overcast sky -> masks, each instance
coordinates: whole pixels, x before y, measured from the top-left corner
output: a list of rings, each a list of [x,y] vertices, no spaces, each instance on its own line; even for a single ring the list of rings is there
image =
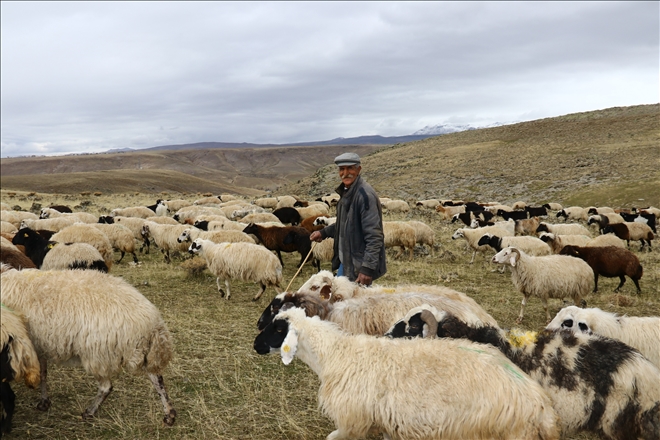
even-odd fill
[[[660,3],[656,1],[634,2],[362,2],[180,2],[1,2],[1,156],[103,151],[113,148],[139,148],[206,141],[272,143],[311,141],[376,134],[387,136],[410,134],[429,125],[448,123],[481,126],[497,122],[523,121],[612,107],[656,103],[660,101]]]

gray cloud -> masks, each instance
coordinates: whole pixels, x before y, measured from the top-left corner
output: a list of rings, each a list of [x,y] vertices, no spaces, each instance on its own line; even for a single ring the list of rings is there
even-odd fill
[[[311,3],[233,2],[70,2],[2,2],[1,92],[2,156],[102,151],[109,148],[135,148],[202,141],[293,142],[370,134],[407,135],[425,126],[446,122],[482,124],[533,119],[601,108],[658,102],[660,10],[658,2],[494,2]]]

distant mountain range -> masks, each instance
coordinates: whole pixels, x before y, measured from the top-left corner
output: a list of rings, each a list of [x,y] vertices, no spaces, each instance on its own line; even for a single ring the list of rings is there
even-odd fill
[[[346,138],[342,137],[324,141],[317,141],[277,144],[267,144],[220,142],[203,142],[187,144],[168,145],[152,147],[141,149],[139,151],[170,150],[186,150],[223,148],[227,149],[244,148],[264,148],[273,147],[306,146],[373,145],[391,145],[421,140],[435,136],[487,127],[475,127],[468,125],[440,124],[433,126],[427,126],[417,131],[411,135],[397,136],[393,136],[367,135],[363,136]],[[109,149],[107,153],[129,152],[138,151],[132,148]],[[500,123],[497,123],[486,126],[493,127],[506,124]]]

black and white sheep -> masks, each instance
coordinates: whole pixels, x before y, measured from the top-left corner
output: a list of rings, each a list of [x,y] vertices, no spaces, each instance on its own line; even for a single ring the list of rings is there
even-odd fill
[[[37,408],[44,411],[50,407],[46,379],[48,362],[64,363],[81,366],[98,381],[98,393],[91,404],[83,413],[83,418],[93,417],[112,389],[111,379],[122,371],[145,371],[161,399],[165,415],[164,422],[169,425],[174,424],[176,413],[171,404],[164,385],[162,374],[172,357],[172,344],[170,334],[157,308],[130,284],[121,278],[95,271],[39,271],[34,269],[19,271],[2,267],[2,303],[23,314],[29,323],[29,334],[38,355],[41,368],[41,398]]]
[[[558,439],[557,415],[542,388],[495,349],[466,341],[434,340],[396,340],[344,333],[335,324],[307,317],[303,310],[294,307],[282,313],[254,339],[254,349],[259,355],[280,351],[284,364],[290,364],[296,355],[319,376],[321,386],[318,393],[319,407],[335,424],[336,429],[326,438],[330,439],[363,438],[369,433],[382,432],[388,438],[402,439],[461,438],[512,438]]]
[[[1,408],[0,423],[0,437],[11,432],[13,415],[15,410],[15,395],[10,385],[10,381],[24,382],[29,388],[36,388],[40,381],[40,369],[38,357],[27,330],[23,316],[1,305],[0,310],[0,404]]]
[[[565,255],[531,256],[514,247],[506,247],[492,258],[493,263],[509,265],[511,267],[512,281],[514,285],[523,296],[520,312],[517,320],[518,324],[522,321],[525,307],[528,298],[533,295],[541,298],[546,315],[546,322],[550,321],[547,302],[548,298],[555,298],[562,299],[566,297],[571,297],[576,305],[582,304],[583,298],[593,290],[593,270],[586,262]]]
[[[512,246],[522,250],[528,254],[534,256],[549,255],[552,253],[550,247],[544,242],[538,238],[530,236],[508,236],[500,237],[491,233],[485,233],[479,240],[477,244],[480,246],[487,245],[499,252],[506,247]]]
[[[11,244],[24,246],[26,255],[34,264],[38,269],[42,266],[44,258],[49,251],[55,246],[56,242],[51,242],[43,237],[35,231],[29,228],[22,228],[15,234]]]
[[[95,247],[87,243],[63,243],[55,242],[46,254],[40,268],[43,270],[63,270],[86,269],[96,270],[107,273],[109,269],[103,257]]]
[[[552,330],[567,329],[577,333],[597,334],[603,336],[620,340],[638,350],[660,369],[660,317],[654,316],[643,317],[631,316],[623,316],[596,308],[580,308],[573,306],[568,306],[559,311],[546,328]]]
[[[114,253],[112,245],[108,237],[101,230],[97,229],[94,225],[82,223],[76,223],[61,230],[52,236],[50,240],[60,243],[85,243],[91,245],[96,248],[101,255],[108,269],[110,269],[114,261]]]
[[[549,245],[554,254],[559,254],[564,247],[569,245],[578,246],[586,246],[591,241],[591,237],[586,235],[562,235],[551,233],[544,233],[539,234],[539,239]]]
[[[437,321],[434,315],[426,313],[428,332],[441,338],[465,339],[482,344],[489,344],[501,350],[504,355],[540,384],[551,399],[559,419],[563,436],[571,435],[579,431],[589,431],[600,434],[609,439],[656,438],[660,435],[660,370],[635,349],[618,340],[595,335],[577,334],[567,331],[522,332],[516,329],[506,331],[496,327],[468,324],[447,312],[440,312],[441,318]],[[412,327],[415,332],[419,333],[419,329]]]
[[[618,292],[625,282],[625,276],[630,277],[634,283],[637,289],[637,293],[641,295],[641,289],[639,285],[639,280],[643,274],[643,269],[637,256],[629,250],[613,246],[601,247],[575,246],[567,245],[560,252],[561,255],[566,255],[582,259],[591,267],[594,273],[594,292],[598,292],[598,279],[599,275],[610,278],[615,277],[619,277],[620,281],[618,287],[613,291]]]
[[[509,231],[497,226],[488,226],[481,228],[474,229],[468,228],[463,228],[456,230],[452,236],[452,240],[464,238],[469,246],[473,251],[472,257],[469,264],[473,264],[477,252],[486,252],[491,248],[486,245],[479,245],[478,243],[482,236],[487,233],[492,233],[501,237],[506,236],[514,236],[513,232],[509,232]]]
[[[545,222],[540,222],[536,230],[537,235],[543,232],[552,233],[558,235],[582,235],[591,236],[591,231],[582,225],[577,223],[563,224],[553,224]]]
[[[252,237],[240,231],[232,230],[205,231],[195,228],[186,228],[177,239],[177,242],[182,243],[190,243],[198,238],[209,240],[215,243],[230,242],[236,243],[239,242],[255,243]]]
[[[557,218],[563,217],[567,220],[580,220],[587,221],[588,217],[588,210],[584,208],[577,206],[573,206],[561,209],[556,215]]]
[[[282,279],[282,266],[274,255],[262,246],[251,243],[215,243],[211,241],[197,238],[190,246],[188,251],[192,254],[198,254],[206,260],[208,269],[216,276],[218,291],[229,300],[231,295],[230,280],[237,279],[246,282],[256,282],[260,284],[261,289],[253,299],[254,302],[259,299],[267,287],[272,287],[278,292]],[[225,283],[226,295],[219,282],[222,278]]]

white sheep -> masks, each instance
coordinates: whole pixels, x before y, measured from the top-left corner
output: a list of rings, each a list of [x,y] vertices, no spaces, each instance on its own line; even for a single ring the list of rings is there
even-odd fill
[[[588,209],[577,206],[571,206],[573,207],[564,208],[557,212],[556,217],[564,217],[566,221],[571,220],[582,220],[586,222],[588,219]]]
[[[408,221],[407,223],[415,229],[415,234],[416,244],[421,245],[419,246],[428,245],[432,256],[434,255],[435,233],[431,227],[424,223],[420,221]]]
[[[501,237],[514,235],[513,233],[500,227],[494,226],[485,226],[487,227],[473,229],[469,228],[461,228],[455,231],[451,238],[454,240],[460,238],[464,238],[473,252],[472,257],[469,264],[473,264],[477,252],[485,252],[489,251],[490,247],[486,245],[478,245],[478,242],[485,233],[492,233]]]
[[[63,213],[51,208],[42,208],[40,215],[40,219],[54,218],[59,217],[67,217],[72,218],[76,221],[86,223],[96,223],[98,218],[94,215],[90,213],[85,212],[81,212]]]
[[[171,217],[159,216],[156,216],[152,217],[148,217],[143,220],[148,221],[150,221],[156,223],[170,225],[179,225],[180,223],[172,218]]]
[[[515,235],[526,235],[535,236],[537,228],[540,224],[540,221],[538,217],[532,217],[528,219],[515,220],[514,231]]]
[[[289,364],[296,355],[319,376],[321,385],[318,393],[319,405],[324,414],[333,420],[337,429],[329,435],[328,439],[363,438],[369,433],[383,432],[386,438],[403,439],[461,438],[558,439],[557,417],[541,387],[492,347],[465,341],[419,339],[415,340],[397,340],[345,333],[332,323],[306,317],[304,311],[295,307],[282,313],[255,339],[254,348],[260,354],[280,351],[284,363]]]
[[[193,202],[193,206],[194,205],[218,204],[221,203],[220,197],[216,196],[208,196],[196,200]]]
[[[185,252],[187,245],[179,243],[178,238],[182,232],[189,227],[186,225],[167,225],[150,222],[145,221],[142,227],[142,236],[146,239],[152,238],[160,250],[163,254],[166,263],[171,263],[171,258],[170,251],[176,251]]]
[[[246,206],[242,206],[234,209],[228,217],[233,220],[239,219],[251,214],[268,213],[264,208],[259,207],[255,205],[248,205]]]
[[[160,204],[164,206],[167,209],[168,213],[175,212],[185,207],[192,205],[192,202],[186,200],[180,199],[173,200],[162,200]]]
[[[238,222],[230,221],[209,221],[207,228],[208,231],[233,230],[242,232],[248,225],[247,223]],[[278,223],[283,226],[279,221]]]
[[[249,214],[241,218],[240,218],[239,222],[245,224],[253,223],[274,222],[281,223],[278,217],[271,213],[265,212],[261,213],[255,213]]]
[[[525,210],[526,206],[527,206],[526,202],[522,201],[517,201],[512,205],[512,209],[515,210]]]
[[[559,235],[582,235],[591,236],[591,231],[584,226],[580,224],[575,223],[565,224],[553,224],[545,222],[540,222],[536,232],[538,234],[545,232],[551,233]]]
[[[277,199],[273,197],[263,197],[265,198],[260,198],[253,201],[253,203],[257,206],[268,209],[275,209],[275,208],[277,204]]]
[[[240,242],[255,243],[254,239],[251,236],[240,231],[232,230],[202,231],[196,228],[186,228],[177,239],[177,242],[182,243],[190,243],[196,239],[200,238],[214,242],[214,243],[231,242],[235,243]]]
[[[512,219],[507,220],[498,221],[489,226],[497,227],[508,231],[509,235],[515,235],[516,231],[516,221]],[[471,229],[475,229],[479,228],[479,219],[473,218],[469,226]]]
[[[562,235],[551,233],[546,233],[544,232],[539,235],[539,239],[549,245],[553,253],[557,254],[560,253],[563,248],[568,245],[575,246],[585,246],[593,239],[587,235]]]
[[[109,268],[103,257],[97,249],[90,244],[81,242],[73,243],[63,243],[55,243],[46,254],[40,269],[45,270],[93,269],[108,273]]]
[[[489,245],[498,252],[507,247],[512,246],[522,250],[529,255],[535,256],[550,255],[552,252],[548,244],[538,238],[531,236],[510,236],[500,237],[491,233],[485,233],[478,242],[479,245]]]
[[[559,211],[563,209],[563,207],[561,204],[557,203],[550,202],[543,205],[542,206],[549,210],[555,211]]]
[[[429,199],[425,200],[421,200],[416,202],[416,206],[425,208],[434,209],[439,205],[440,205],[440,201],[437,199]]]
[[[416,233],[414,227],[402,221],[383,222],[384,243],[386,248],[395,247],[400,247],[399,251],[395,257],[398,258],[403,254],[404,250],[409,250],[409,260],[413,260],[413,254],[416,241]]]
[[[192,254],[198,254],[205,258],[209,270],[217,277],[216,282],[222,297],[225,293],[220,284],[220,280],[224,278],[226,290],[226,300],[230,300],[230,279],[237,279],[246,282],[256,282],[260,284],[261,289],[253,299],[254,302],[259,299],[267,287],[273,287],[279,295],[278,289],[282,280],[282,267],[277,257],[271,252],[262,246],[251,243],[221,243],[217,244],[210,241],[197,238],[190,246],[188,251]]]
[[[82,223],[77,223],[62,229],[51,237],[50,240],[60,243],[86,243],[92,245],[98,250],[106,264],[108,269],[112,268],[114,254],[112,245],[107,236],[93,225]]]
[[[319,272],[321,269],[321,263],[326,262],[331,262],[334,255],[334,238],[329,237],[318,243],[312,246],[312,264]]]
[[[70,226],[77,222],[77,219],[72,217],[56,217],[58,218],[40,219],[23,219],[20,223],[20,229],[27,227],[33,230],[46,230],[54,232],[58,232],[68,226]]]
[[[136,250],[136,243],[134,233],[126,226],[119,223],[108,224],[102,223],[96,223],[92,225],[105,234],[110,242],[113,249],[121,252],[121,256],[115,263],[119,263],[123,258],[126,253],[132,254],[134,263],[138,263],[138,259],[135,252]]]
[[[411,209],[409,205],[406,201],[397,199],[393,200],[386,201],[381,203],[381,206],[389,212],[392,213],[403,213],[407,212]]]
[[[616,234],[603,234],[596,237],[592,239],[585,244],[586,247],[599,247],[614,246],[625,249],[626,247],[626,243],[615,235]]]
[[[227,216],[222,209],[208,206],[203,206],[191,205],[180,209],[174,214],[173,218],[180,223],[186,223],[193,224],[195,218],[199,216],[204,214],[209,215],[218,215],[226,218]]]
[[[284,195],[286,196],[281,196],[277,197],[277,203],[274,209],[275,210],[276,210],[283,207],[294,207],[294,205],[297,201],[298,200],[294,197],[289,195]]]
[[[597,308],[580,308],[573,306],[568,306],[559,311],[552,321],[545,327],[550,330],[568,329],[576,333],[592,333],[619,340],[638,350],[655,365],[660,369],[660,317],[654,316],[645,317],[623,316],[601,310]]]
[[[609,439],[646,438],[657,438],[660,433],[660,370],[633,348],[617,340],[596,335],[574,334],[568,331],[523,332],[517,329],[505,331],[497,327],[470,324],[446,312],[440,312],[441,317],[437,320],[435,315],[426,313],[424,321],[429,335],[444,338],[458,338],[496,347],[509,359],[540,384],[551,399],[562,429],[562,436],[568,436],[582,430],[592,431]],[[419,334],[421,328],[411,325],[411,333]]]
[[[296,209],[300,215],[301,220],[311,217],[323,215],[321,216],[329,216],[329,207],[325,204],[313,204],[315,205],[310,205],[306,207],[296,207]]]
[[[492,258],[493,263],[509,265],[511,267],[512,281],[515,287],[523,294],[523,298],[520,313],[517,319],[518,323],[522,322],[525,306],[528,298],[533,295],[541,298],[546,315],[546,321],[550,323],[550,316],[548,311],[547,298],[554,298],[562,299],[566,297],[571,297],[576,305],[582,304],[583,298],[589,294],[594,288],[594,274],[590,266],[583,260],[564,255],[531,256],[514,247],[506,247]]]
[[[31,212],[25,211],[1,210],[0,214],[0,218],[4,221],[8,222],[12,224],[17,228],[20,229],[21,222],[26,219],[31,220],[38,220],[39,218],[37,215]]]
[[[174,422],[176,413],[171,404],[164,385],[162,374],[172,357],[172,344],[170,334],[157,308],[130,284],[121,278],[95,271],[44,271],[32,269],[18,271],[2,267],[2,303],[22,313],[29,323],[29,334],[38,355],[41,366],[41,399],[37,408],[45,411],[50,407],[46,379],[48,362],[78,364],[99,381],[98,393],[91,405],[84,411],[83,418],[92,417],[113,388],[111,379],[123,370],[138,372],[143,371],[148,375],[162,402],[165,414],[164,422],[171,426]]]
[[[143,218],[145,219],[149,217],[156,216],[156,213],[152,210],[144,206],[132,206],[134,207],[118,208],[111,210],[110,215],[114,217],[117,216],[130,217]]]
[[[115,224],[119,224],[129,229],[132,233],[135,239],[142,244],[139,250],[142,252],[146,246],[146,252],[148,255],[150,248],[150,242],[142,234],[142,228],[146,220],[140,218],[116,216],[118,217],[105,216],[101,216],[98,223]]]

